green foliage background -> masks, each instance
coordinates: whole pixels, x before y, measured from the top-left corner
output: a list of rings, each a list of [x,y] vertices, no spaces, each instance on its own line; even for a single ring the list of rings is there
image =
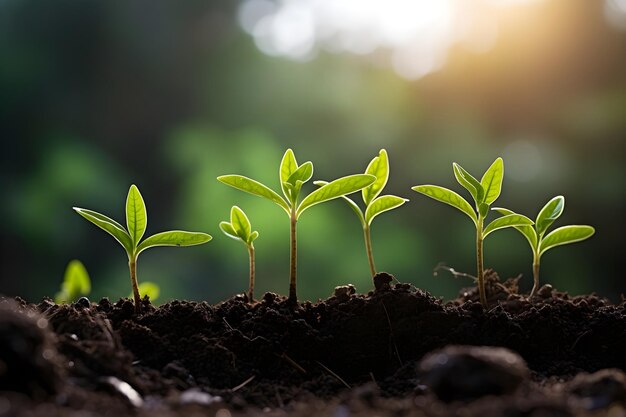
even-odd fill
[[[257,291],[288,292],[288,220],[272,203],[240,193],[216,181],[217,175],[237,173],[255,178],[278,190],[278,164],[285,149],[292,146],[300,162],[313,160],[316,180],[362,172],[381,147],[388,150],[392,172],[385,192],[408,198],[412,201],[378,219],[371,230],[377,267],[438,295],[451,298],[465,283],[431,272],[440,260],[460,271],[475,273],[473,225],[461,214],[409,191],[412,185],[431,183],[462,191],[454,180],[451,163],[455,160],[477,176],[500,154],[505,159],[505,180],[498,204],[531,216],[557,193],[566,196],[566,209],[558,224],[593,224],[597,235],[583,243],[556,249],[542,260],[542,280],[574,294],[595,291],[616,300],[626,291],[620,258],[624,251],[626,100],[626,32],[609,27],[602,17],[602,2],[544,1],[530,9],[522,38],[515,28],[503,28],[494,50],[478,56],[453,48],[443,69],[416,81],[403,80],[389,69],[358,56],[324,53],[305,63],[264,56],[235,22],[237,1],[136,2],[3,0],[0,4],[0,112],[2,217],[0,294],[19,295],[34,301],[57,292],[68,260],[82,259],[92,279],[94,298],[126,296],[130,289],[125,253],[114,241],[71,211],[72,206],[88,207],[123,221],[125,196],[131,182],[139,185],[149,210],[148,234],[175,228],[208,232],[215,237],[210,243],[189,249],[161,248],[145,253],[139,263],[139,277],[161,285],[161,302],[174,298],[204,299],[214,303],[247,288],[247,255],[243,248],[221,234],[218,227],[234,203],[242,207],[261,236],[257,241]],[[314,208],[299,224],[299,294],[306,300],[329,296],[334,286],[353,282],[361,293],[372,288],[359,222],[343,202],[337,201]],[[523,289],[532,286],[531,252],[517,231],[498,232],[485,243],[485,264],[506,277],[524,273]]]

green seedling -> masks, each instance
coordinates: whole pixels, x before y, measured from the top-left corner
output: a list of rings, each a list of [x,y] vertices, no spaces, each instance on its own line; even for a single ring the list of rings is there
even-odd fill
[[[146,230],[147,224],[147,211],[142,197],[136,185],[131,185],[126,202],[126,217],[127,229],[117,222],[104,215],[94,211],[76,207],[72,208],[80,215],[113,236],[124,248],[128,256],[131,281],[136,312],[141,313],[141,299],[138,285],[136,265],[139,254],[149,248],[159,246],[191,246],[205,243],[211,240],[211,236],[205,233],[175,230],[157,233],[141,241]]]
[[[531,247],[533,254],[533,275],[534,281],[530,296],[531,298],[538,288],[539,282],[540,260],[542,255],[547,251],[557,246],[578,242],[589,238],[595,233],[595,229],[591,226],[585,225],[570,225],[560,227],[545,235],[547,230],[555,220],[559,218],[564,210],[565,200],[563,196],[556,196],[549,201],[540,211],[535,221],[534,227],[528,225],[515,227],[527,240]],[[504,208],[492,208],[505,216],[513,213],[509,210]]]
[[[223,221],[218,224],[225,235],[233,239],[243,242],[247,247],[249,255],[249,283],[248,298],[249,302],[254,302],[255,266],[255,252],[253,242],[260,234],[256,231],[252,231],[250,222],[244,211],[237,206],[233,206],[230,215],[230,222]]]
[[[63,280],[60,291],[55,295],[55,301],[57,304],[73,302],[82,296],[87,296],[91,290],[91,285],[90,278],[86,269],[82,262],[78,260],[73,260],[68,263],[65,271]]]
[[[266,199],[273,202],[283,209],[290,219],[290,273],[289,300],[292,304],[297,302],[296,286],[297,264],[297,250],[296,227],[298,221],[303,212],[313,206],[360,190],[370,185],[375,181],[376,177],[366,174],[351,175],[337,179],[321,187],[307,195],[299,202],[302,185],[309,181],[313,174],[313,164],[309,161],[299,165],[292,150],[287,149],[280,164],[279,173],[280,184],[284,197],[259,182],[241,175],[226,175],[218,177],[219,181],[240,190]]]
[[[497,158],[484,174],[480,182],[459,165],[453,162],[453,168],[455,177],[462,186],[469,191],[475,203],[474,207],[465,199],[454,191],[436,185],[424,185],[412,187],[413,190],[436,200],[452,206],[463,212],[472,220],[476,227],[477,269],[477,278],[481,304],[487,308],[487,299],[485,290],[483,260],[483,241],[492,232],[509,227],[532,225],[533,221],[525,216],[512,212],[494,220],[485,227],[483,227],[491,205],[499,196],[501,192],[502,181],[504,176],[504,167],[502,158]]]
[[[385,149],[381,149],[378,156],[374,157],[365,170],[365,174],[373,175],[377,178],[375,182],[361,190],[362,198],[365,205],[365,211],[363,211],[355,201],[346,196],[342,197],[352,209],[360,220],[363,229],[366,249],[371,275],[374,276],[377,272],[374,262],[371,239],[371,224],[374,218],[382,213],[399,207],[409,200],[393,195],[388,195],[378,196],[388,181],[389,173],[389,163],[387,153]],[[328,183],[324,181],[315,181],[314,184],[322,186]]]
[[[145,282],[139,283],[138,287],[139,293],[145,295],[143,296],[148,296],[149,300],[153,303],[159,298],[160,292],[160,286],[154,282],[146,281]],[[133,292],[127,297],[129,298],[133,298]]]

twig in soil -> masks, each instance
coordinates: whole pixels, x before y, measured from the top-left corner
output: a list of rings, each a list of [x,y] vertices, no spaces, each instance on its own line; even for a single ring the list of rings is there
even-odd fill
[[[255,379],[255,377],[257,376],[253,375],[247,379],[243,382],[235,387],[231,389],[231,392],[235,392],[244,387],[248,384]]]
[[[276,397],[278,405],[278,408],[283,409],[285,405],[281,395],[280,396],[280,391],[279,393],[278,388],[275,388],[276,392]]]
[[[229,329],[229,330],[234,331],[234,329],[228,322],[224,316],[223,318],[222,318],[224,322]]]
[[[390,341],[393,345],[395,352],[395,353],[400,364],[400,366],[403,366],[403,362],[400,356],[399,351],[395,342],[395,338],[391,321],[388,312],[384,303],[385,302],[381,302],[382,305],[386,315],[390,330]]]
[[[370,371],[369,374],[372,380],[372,382],[378,386],[378,384],[373,373],[373,372]]]
[[[307,375],[307,371],[302,367],[298,364],[285,353],[281,354],[283,355],[276,355],[278,356],[284,360],[293,367],[300,372]]]
[[[586,331],[577,337],[577,338],[570,348],[571,352],[572,351],[574,350],[576,346],[583,337],[590,333],[589,329],[588,331]]]
[[[335,378],[346,387],[351,390],[351,386],[344,380],[338,375],[327,367],[318,361],[315,361],[317,364],[332,376]]]
[[[454,268],[448,267],[445,263],[441,262],[437,264],[437,265],[433,270],[433,276],[438,276],[438,274],[440,270],[444,270],[450,273],[456,278],[469,278],[476,282],[477,278],[470,274],[466,273],[457,272]]]

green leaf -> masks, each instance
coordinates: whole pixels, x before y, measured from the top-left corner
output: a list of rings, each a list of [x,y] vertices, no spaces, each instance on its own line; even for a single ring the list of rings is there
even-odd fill
[[[484,202],[490,205],[500,196],[504,172],[504,167],[502,158],[498,157],[486,171],[481,180],[481,184],[485,193]]]
[[[356,174],[337,179],[321,187],[310,194],[302,201],[297,209],[296,218],[297,218],[307,209],[317,204],[355,192],[373,183],[376,179],[376,177],[368,174]]]
[[[375,217],[380,214],[398,207],[399,207],[409,200],[396,196],[392,195],[386,195],[375,198],[370,204],[367,208],[365,214],[365,219],[368,225],[370,225]]]
[[[365,171],[366,174],[374,175],[377,179],[371,185],[362,189],[362,197],[365,204],[367,206],[379,195],[386,184],[389,176],[389,165],[387,153],[385,149],[381,149],[378,156],[372,159]]]
[[[231,223],[224,221],[223,221],[219,223],[219,226],[223,233],[229,237],[236,240],[241,240],[241,237],[238,236],[237,233],[231,224]]]
[[[475,178],[467,171],[457,163],[453,163],[453,169],[455,177],[462,186],[469,191],[473,198],[475,202],[477,207],[483,202],[484,196],[484,190],[480,182]]]
[[[206,233],[175,230],[173,231],[169,231],[158,233],[147,238],[142,242],[141,242],[137,248],[137,255],[148,248],[158,246],[189,246],[202,244],[209,241],[213,238]]]
[[[298,180],[304,183],[309,181],[313,174],[313,165],[311,161],[307,161],[296,169],[288,178],[286,181],[291,184],[295,186]]]
[[[562,213],[564,209],[565,204],[565,200],[563,196],[556,196],[549,201],[541,210],[538,215],[535,223],[535,227],[539,236],[542,237],[546,231],[552,224]]]
[[[110,234],[124,247],[128,254],[132,253],[134,248],[132,238],[120,224],[104,215],[91,210],[75,207],[72,208],[83,217]]]
[[[477,222],[477,216],[472,207],[463,197],[453,191],[443,187],[432,185],[423,185],[412,187],[412,190],[449,205],[458,209],[470,217],[475,225]]]
[[[245,242],[247,242],[250,236],[251,230],[251,225],[249,220],[243,211],[237,206],[233,206],[231,210],[231,216],[230,216],[232,228],[235,230],[237,236],[238,236]]]
[[[248,242],[251,245],[255,239],[256,240],[259,236],[259,235],[258,231],[253,231],[250,236]]]
[[[279,171],[279,175],[281,186],[283,193],[288,200],[290,199],[290,195],[288,194],[288,190],[285,188],[284,183],[287,182],[292,173],[298,169],[298,164],[292,149],[287,149],[281,161]]]
[[[485,238],[491,233],[497,230],[509,227],[521,226],[528,225],[532,225],[533,221],[527,217],[523,215],[517,214],[509,214],[502,217],[496,219],[487,225],[483,231],[483,238]]]
[[[541,255],[551,248],[562,245],[578,242],[586,239],[590,237],[595,233],[595,229],[593,227],[586,225],[569,225],[558,228],[551,232],[541,241],[539,253]]]
[[[61,291],[56,295],[55,300],[57,304],[76,301],[81,296],[88,295],[91,290],[91,282],[87,271],[83,264],[78,260],[71,260],[67,266],[64,275],[64,279],[61,287]]]
[[[138,243],[144,235],[147,225],[147,213],[144,201],[137,187],[133,183],[129,190],[126,202],[126,218],[128,231],[133,242],[133,246],[136,247]]]
[[[239,175],[226,175],[216,178],[220,181],[232,187],[251,194],[265,198],[277,204],[285,210],[289,215],[290,209],[288,204],[280,195],[261,183],[246,177]]]
[[[529,225],[524,226],[514,226],[514,228],[520,232],[528,241],[534,253],[538,250],[538,239],[537,234],[534,228]],[[491,209],[498,212],[503,215],[517,214],[512,211],[508,209],[504,208],[498,208],[500,207]]]
[[[146,281],[146,282],[139,283],[138,288],[139,292],[142,297],[147,295],[153,304],[159,297],[160,293],[160,286],[153,282]],[[133,297],[132,293],[128,297],[129,299]]]
[[[364,227],[368,224],[366,224],[364,215],[361,209],[356,203],[355,201],[354,201],[345,195],[341,197],[350,207],[352,209],[359,219],[363,227]],[[318,186],[322,186],[328,184],[328,182],[319,180],[318,181],[314,181],[314,184]]]

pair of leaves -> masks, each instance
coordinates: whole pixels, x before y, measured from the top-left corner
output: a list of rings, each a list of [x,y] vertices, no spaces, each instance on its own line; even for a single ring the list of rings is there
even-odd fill
[[[68,263],[66,268],[60,292],[55,295],[55,302],[58,304],[76,301],[79,297],[88,295],[91,290],[91,282],[87,271],[83,263],[78,260],[73,260]]]
[[[361,194],[366,207],[365,214],[355,201],[344,195],[342,197],[349,205],[358,217],[364,228],[370,226],[375,217],[384,212],[389,211],[402,205],[409,200],[393,195],[389,195],[379,196],[383,189],[387,183],[389,175],[389,163],[387,153],[385,149],[381,149],[378,156],[374,157],[366,169],[365,174],[373,175],[377,178],[372,184],[362,189]],[[329,183],[324,181],[316,181],[315,184],[322,186]]]
[[[503,160],[499,157],[490,166],[479,181],[458,164],[453,163],[453,171],[458,182],[469,191],[475,201],[475,210],[468,201],[457,193],[444,187],[432,185],[424,185],[411,187],[415,191],[456,208],[471,218],[477,228],[482,221],[487,216],[490,205],[500,196],[504,172]],[[525,216],[511,212],[489,223],[482,231],[483,238],[497,230],[509,227],[532,225],[533,221]]]
[[[308,162],[299,166],[292,150],[288,149],[285,153],[280,164],[279,175],[284,198],[270,188],[259,182],[241,175],[226,175],[216,178],[221,182],[242,191],[270,200],[278,205],[291,217],[298,219],[303,212],[312,206],[352,193],[370,185],[377,179],[373,175],[359,174],[343,177],[328,183],[309,194],[298,204],[298,199],[302,185],[312,177],[313,171],[313,164]]]
[[[231,209],[230,218],[230,222],[222,221],[219,225],[224,234],[233,239],[242,241],[248,246],[253,246],[253,242],[260,234],[256,231],[251,231],[251,224],[245,213],[237,206],[233,206]]]
[[[90,210],[76,207],[72,208],[83,217],[113,236],[124,248],[130,258],[135,258],[143,251],[151,247],[160,246],[188,246],[201,244],[209,241],[213,238],[205,233],[176,230],[158,233],[149,237],[142,241],[141,240],[145,233],[147,226],[147,213],[144,201],[137,187],[133,183],[129,190],[126,202],[126,215],[127,229],[114,220],[100,213]]]
[[[544,236],[548,228],[552,225],[554,221],[560,217],[564,209],[565,204],[565,200],[563,196],[556,196],[546,203],[537,216],[534,227],[530,226],[516,226],[515,229],[519,231],[528,241],[536,257],[540,258],[545,252],[554,247],[577,242],[582,241],[592,236],[596,232],[593,227],[586,225],[573,225],[563,226],[556,229]],[[506,215],[510,215],[511,211],[503,208],[493,208],[500,213]]]

